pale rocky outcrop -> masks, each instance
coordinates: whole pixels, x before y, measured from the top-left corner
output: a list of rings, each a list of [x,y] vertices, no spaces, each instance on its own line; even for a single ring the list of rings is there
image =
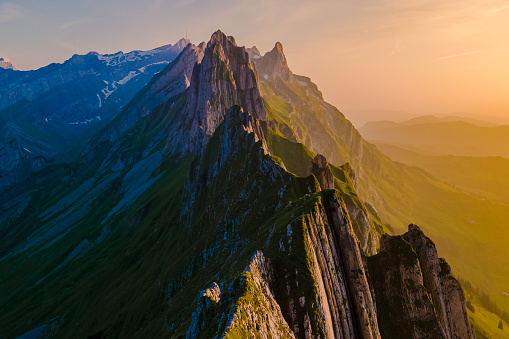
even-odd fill
[[[192,322],[188,330],[186,335],[186,339],[191,339],[196,338],[200,331],[205,325],[207,318],[211,316],[214,306],[219,303],[221,295],[221,291],[219,286],[214,282],[207,290],[201,291],[196,308],[192,315]]]

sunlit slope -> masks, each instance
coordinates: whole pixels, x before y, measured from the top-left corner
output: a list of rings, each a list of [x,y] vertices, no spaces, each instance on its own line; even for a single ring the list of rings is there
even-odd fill
[[[475,197],[439,181],[424,171],[394,162],[377,150],[375,146],[365,141],[340,111],[325,102],[316,86],[308,78],[294,75],[292,79],[286,81],[276,77],[262,78],[261,88],[268,115],[283,134],[289,138],[304,143],[312,152],[324,154],[331,163],[339,166],[349,161],[357,177],[357,187],[360,197],[375,208],[382,220],[398,233],[402,233],[405,226],[412,222],[420,225],[435,242],[439,250],[450,263],[455,274],[465,277],[488,293],[507,309],[509,305],[509,297],[504,295],[509,285],[509,248],[506,244],[508,233],[506,226],[509,215],[509,207],[504,205]]]
[[[433,156],[405,149],[396,145],[377,143],[376,147],[393,160],[410,165],[420,167],[439,179],[445,181],[463,189],[509,204],[509,159],[501,157],[475,157],[445,156]]]

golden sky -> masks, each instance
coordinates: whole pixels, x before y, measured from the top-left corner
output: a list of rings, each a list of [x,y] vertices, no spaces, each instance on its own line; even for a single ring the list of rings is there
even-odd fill
[[[229,35],[235,36],[238,43],[248,46],[256,45],[262,53],[272,48],[276,41],[282,42],[290,66],[295,73],[309,76],[319,86],[327,100],[341,109],[376,109],[406,111],[419,114],[462,112],[483,115],[509,116],[509,1],[460,0],[438,1],[433,0],[323,1],[283,0],[238,1],[230,0],[205,1],[193,0],[168,1],[102,0],[71,1],[57,0],[0,1],[0,57],[9,58],[17,69],[33,69],[55,62],[63,62],[75,53],[83,54],[92,50],[102,53],[149,49],[176,41],[185,35],[186,30],[194,44],[209,39],[212,32],[219,28]]]

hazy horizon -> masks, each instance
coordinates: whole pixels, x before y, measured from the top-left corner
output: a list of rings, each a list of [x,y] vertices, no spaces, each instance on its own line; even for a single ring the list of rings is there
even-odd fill
[[[91,51],[108,54],[120,51],[145,50],[175,42],[186,35],[195,44],[209,39],[211,33],[218,29],[234,36],[239,44],[248,47],[256,45],[263,54],[272,48],[277,40],[283,44],[290,68],[297,74],[308,76],[317,84],[327,100],[343,111],[362,110],[381,110],[405,112],[418,115],[431,114],[488,116],[509,118],[509,98],[507,94],[509,71],[507,60],[509,46],[504,42],[508,32],[509,6],[502,1],[439,2],[435,1],[420,1],[409,4],[400,0],[368,1],[358,4],[337,3],[331,0],[317,3],[281,1],[276,4],[265,0],[253,7],[252,2],[224,0],[212,3],[189,0],[174,2],[155,0],[148,4],[116,0],[102,2],[95,0],[79,3],[71,3],[55,0],[39,3],[33,0],[0,3],[0,27],[4,34],[0,35],[0,56],[10,60],[18,70],[36,69],[54,62],[63,62],[75,54],[85,54]]]

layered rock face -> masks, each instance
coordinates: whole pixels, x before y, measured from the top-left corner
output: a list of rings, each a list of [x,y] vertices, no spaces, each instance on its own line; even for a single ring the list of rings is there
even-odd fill
[[[358,245],[358,241],[354,233],[343,201],[336,192],[329,191],[323,195],[322,203],[306,218],[307,232],[305,236],[309,245],[308,254],[313,264],[311,270],[317,292],[315,303],[319,317],[312,320],[323,323],[324,337],[329,338],[380,338],[377,321],[376,311],[367,280]],[[318,333],[310,333],[310,337],[315,337]]]
[[[370,277],[374,287],[382,337],[415,338],[476,338],[472,328],[468,321],[464,293],[457,280],[452,277],[449,265],[442,258],[438,258],[435,246],[431,240],[424,235],[416,225],[409,225],[409,231],[402,236],[392,237],[384,234],[380,241],[380,253],[368,259]]]
[[[202,153],[209,138],[222,121],[227,110],[234,105],[238,105],[258,119],[266,120],[266,114],[258,88],[258,79],[252,63],[244,47],[238,47],[233,37],[228,37],[220,31],[216,31],[212,36],[205,49],[204,57],[194,68],[186,102],[180,120],[172,130],[166,146],[167,152],[171,153],[175,152],[182,153],[192,152],[196,154]]]

